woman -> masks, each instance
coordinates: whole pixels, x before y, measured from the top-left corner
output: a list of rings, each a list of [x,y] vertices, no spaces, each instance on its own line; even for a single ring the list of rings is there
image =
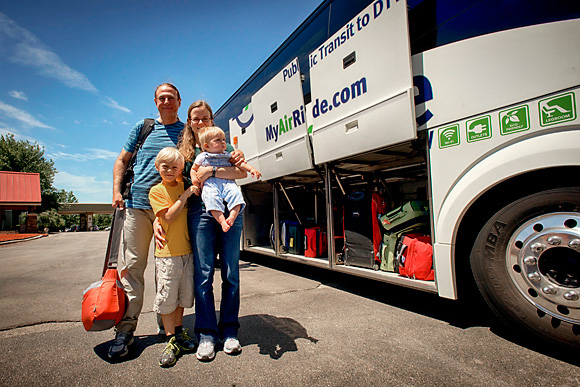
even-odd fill
[[[240,303],[239,280],[239,268],[240,240],[242,228],[242,215],[238,216],[228,232],[223,232],[220,224],[205,209],[199,196],[192,195],[188,202],[188,226],[194,254],[194,277],[196,322],[194,331],[199,341],[198,349],[196,355],[199,360],[208,361],[215,357],[215,344],[222,340],[226,354],[237,354],[242,350],[237,337],[239,326],[238,316]],[[214,126],[212,108],[204,101],[195,101],[188,109],[187,121],[178,144],[178,148],[185,158],[184,180],[190,184],[196,185],[212,176],[227,179],[238,179],[246,177],[246,173],[237,167],[219,167],[214,171],[212,167],[200,167],[196,174],[198,181],[191,181],[190,174],[194,159],[201,151],[198,134],[203,127]],[[222,287],[219,324],[216,318],[213,290],[213,281],[216,259],[218,252],[220,256]],[[235,165],[243,161],[243,153],[235,150],[229,143],[227,151],[233,152],[231,163]]]

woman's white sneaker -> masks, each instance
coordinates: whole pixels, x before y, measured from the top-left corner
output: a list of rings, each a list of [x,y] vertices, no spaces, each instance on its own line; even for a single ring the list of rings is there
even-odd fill
[[[237,338],[229,338],[225,340],[224,345],[224,352],[229,355],[232,355],[237,354],[241,352],[241,346]]]
[[[213,359],[215,357],[214,344],[212,341],[208,340],[203,340],[199,342],[198,348],[196,354],[197,359],[201,361],[209,361]]]

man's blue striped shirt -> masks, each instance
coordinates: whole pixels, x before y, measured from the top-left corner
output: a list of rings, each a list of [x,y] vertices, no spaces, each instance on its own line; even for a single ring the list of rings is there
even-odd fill
[[[145,141],[141,149],[138,150],[134,170],[134,179],[131,189],[131,198],[125,201],[125,205],[130,208],[145,209],[151,209],[148,196],[150,188],[161,181],[159,173],[155,168],[154,162],[157,155],[160,150],[166,147],[176,147],[180,135],[184,127],[184,122],[178,121],[169,125],[163,125],[156,120],[152,131]],[[130,132],[127,140],[124,146],[125,150],[130,153],[134,152],[139,134],[144,124],[144,120],[137,123]]]

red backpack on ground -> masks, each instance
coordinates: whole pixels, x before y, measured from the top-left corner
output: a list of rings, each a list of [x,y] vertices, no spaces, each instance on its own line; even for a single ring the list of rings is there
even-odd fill
[[[103,271],[103,276],[101,280],[90,285],[83,294],[82,309],[82,321],[86,331],[98,331],[110,329],[119,323],[123,317],[125,312],[127,303],[125,293],[117,272],[117,259],[120,241],[121,231],[123,227],[124,219],[124,212],[116,209],[113,217]]]
[[[125,312],[126,303],[124,290],[120,282],[117,269],[107,269],[102,279],[90,285],[85,291],[83,295],[82,310],[82,321],[86,331],[98,331],[110,329],[120,322]]]

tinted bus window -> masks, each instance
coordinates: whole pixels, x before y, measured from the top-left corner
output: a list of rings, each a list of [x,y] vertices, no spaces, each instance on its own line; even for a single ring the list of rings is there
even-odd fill
[[[327,6],[323,11],[306,26],[268,65],[265,70],[265,75],[266,79],[270,79],[282,70],[284,66],[297,57],[299,58],[299,64],[301,73],[305,78],[302,86],[304,95],[310,95],[309,58],[309,54],[317,48],[328,39],[328,23],[329,9]]]
[[[544,0],[527,0],[523,1],[505,0],[471,0],[467,1],[445,0],[426,0],[422,1],[409,1],[409,19],[412,55],[437,47],[458,41],[500,31],[532,25],[564,20],[580,17],[580,1],[556,0],[548,2]]]
[[[290,37],[260,68],[252,77],[247,84],[243,85],[216,113],[215,124],[224,129],[229,137],[229,119],[238,115],[245,106],[251,102],[251,97],[288,63],[298,56],[301,70],[306,79],[303,85],[304,94],[309,94],[310,90],[310,86],[308,72],[308,55],[327,39],[327,35],[329,11],[328,4],[325,7],[317,9],[315,13],[308,18],[306,22],[297,29]]]
[[[331,36],[352,20],[354,16],[358,15],[365,8],[372,3],[368,0],[335,0],[331,2],[330,11],[330,19],[328,27],[329,29],[329,36]]]
[[[251,96],[266,83],[263,76],[263,72],[256,73],[252,80],[236,92],[235,97],[230,98],[216,113],[214,119],[215,125],[223,129],[229,142],[229,120],[234,117],[240,114],[243,108],[251,102]]]

